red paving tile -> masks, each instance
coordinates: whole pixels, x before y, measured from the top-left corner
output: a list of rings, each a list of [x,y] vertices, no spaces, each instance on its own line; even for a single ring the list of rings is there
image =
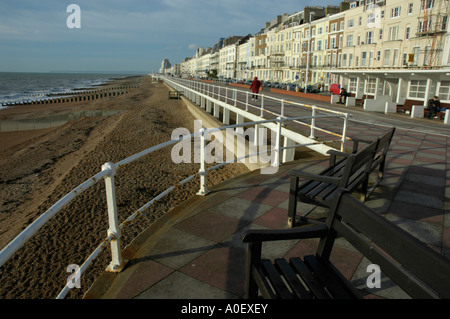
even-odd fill
[[[124,286],[123,286],[115,297],[115,298],[120,299],[130,299],[136,296],[173,272],[172,269],[156,262],[149,260],[143,261],[136,265],[136,270],[134,270]]]
[[[260,225],[266,227],[270,229],[281,229],[286,228],[287,225],[288,211],[287,209],[283,209],[278,207],[274,207],[274,208],[270,210],[265,214],[254,221],[255,224]]]
[[[242,222],[238,219],[229,217],[222,214],[211,212],[205,212],[194,216],[174,227],[176,228],[203,238],[211,240],[219,243],[239,230],[239,225],[242,226]]]
[[[287,199],[289,198],[289,193],[271,189],[264,187],[255,187],[246,191],[238,196],[240,198],[245,199],[256,202],[269,205],[276,206]]]
[[[180,270],[185,274],[209,284],[238,296],[244,295],[244,288],[245,276],[244,272],[245,266],[245,250],[224,246],[220,246],[210,250],[198,258],[189,263]]]

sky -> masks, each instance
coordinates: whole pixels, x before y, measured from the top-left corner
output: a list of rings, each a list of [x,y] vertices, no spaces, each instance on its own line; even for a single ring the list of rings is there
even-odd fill
[[[309,0],[261,0],[255,1],[233,0],[70,0],[0,0],[0,72],[117,72],[150,73],[159,70],[162,60],[166,58],[173,64],[180,63],[187,57],[192,57],[198,47],[211,47],[221,39],[234,35],[243,36],[259,32],[269,20],[284,13],[291,14],[300,11],[307,5],[321,6],[338,5],[341,1],[331,0],[315,0],[312,5]],[[73,4],[78,5],[79,11],[68,7]]]

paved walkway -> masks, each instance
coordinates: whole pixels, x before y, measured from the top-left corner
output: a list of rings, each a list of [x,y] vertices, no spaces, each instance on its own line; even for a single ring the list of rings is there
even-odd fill
[[[245,247],[239,238],[243,231],[250,228],[271,229],[287,228],[287,213],[290,169],[304,169],[315,173],[328,164],[326,158],[312,156],[282,166],[276,175],[262,175],[259,170],[228,181],[218,186],[207,197],[195,197],[168,213],[145,232],[123,253],[130,262],[121,274],[104,273],[87,294],[87,298],[153,299],[234,299],[244,297]],[[355,108],[349,111],[356,113],[350,126],[349,136],[372,138],[382,135],[394,121],[397,128],[388,156],[385,176],[381,183],[368,199],[366,204],[437,251],[450,258],[450,216],[448,211],[450,200],[450,180],[447,173],[450,162],[449,139],[443,132],[449,129],[435,120],[410,120],[405,117],[364,114]],[[348,279],[364,290],[368,298],[406,298],[407,296],[390,282],[383,279],[381,289],[368,289],[365,284],[368,275],[365,270],[369,262],[345,242],[340,239],[332,256],[333,261]],[[274,242],[263,247],[263,254],[267,257],[287,257],[314,251],[317,241],[313,240]],[[312,210],[311,217],[323,217],[326,211],[299,203],[300,211]],[[388,125],[379,126],[369,123],[382,122]]]

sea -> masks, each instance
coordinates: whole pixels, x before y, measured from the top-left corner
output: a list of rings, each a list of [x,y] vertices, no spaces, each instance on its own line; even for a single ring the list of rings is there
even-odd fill
[[[0,109],[5,108],[7,103],[16,103],[26,101],[44,99],[54,94],[69,94],[74,91],[85,89],[91,89],[115,80],[137,75],[138,74],[114,74],[110,73],[106,74],[80,73],[24,73],[0,72]]]

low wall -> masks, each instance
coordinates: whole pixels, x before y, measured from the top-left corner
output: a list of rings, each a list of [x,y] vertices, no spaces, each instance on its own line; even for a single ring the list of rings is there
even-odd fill
[[[271,88],[271,92],[274,93],[283,94],[291,96],[299,97],[303,98],[308,99],[325,102],[330,103],[330,95],[321,95],[310,93],[291,91],[281,89]]]

